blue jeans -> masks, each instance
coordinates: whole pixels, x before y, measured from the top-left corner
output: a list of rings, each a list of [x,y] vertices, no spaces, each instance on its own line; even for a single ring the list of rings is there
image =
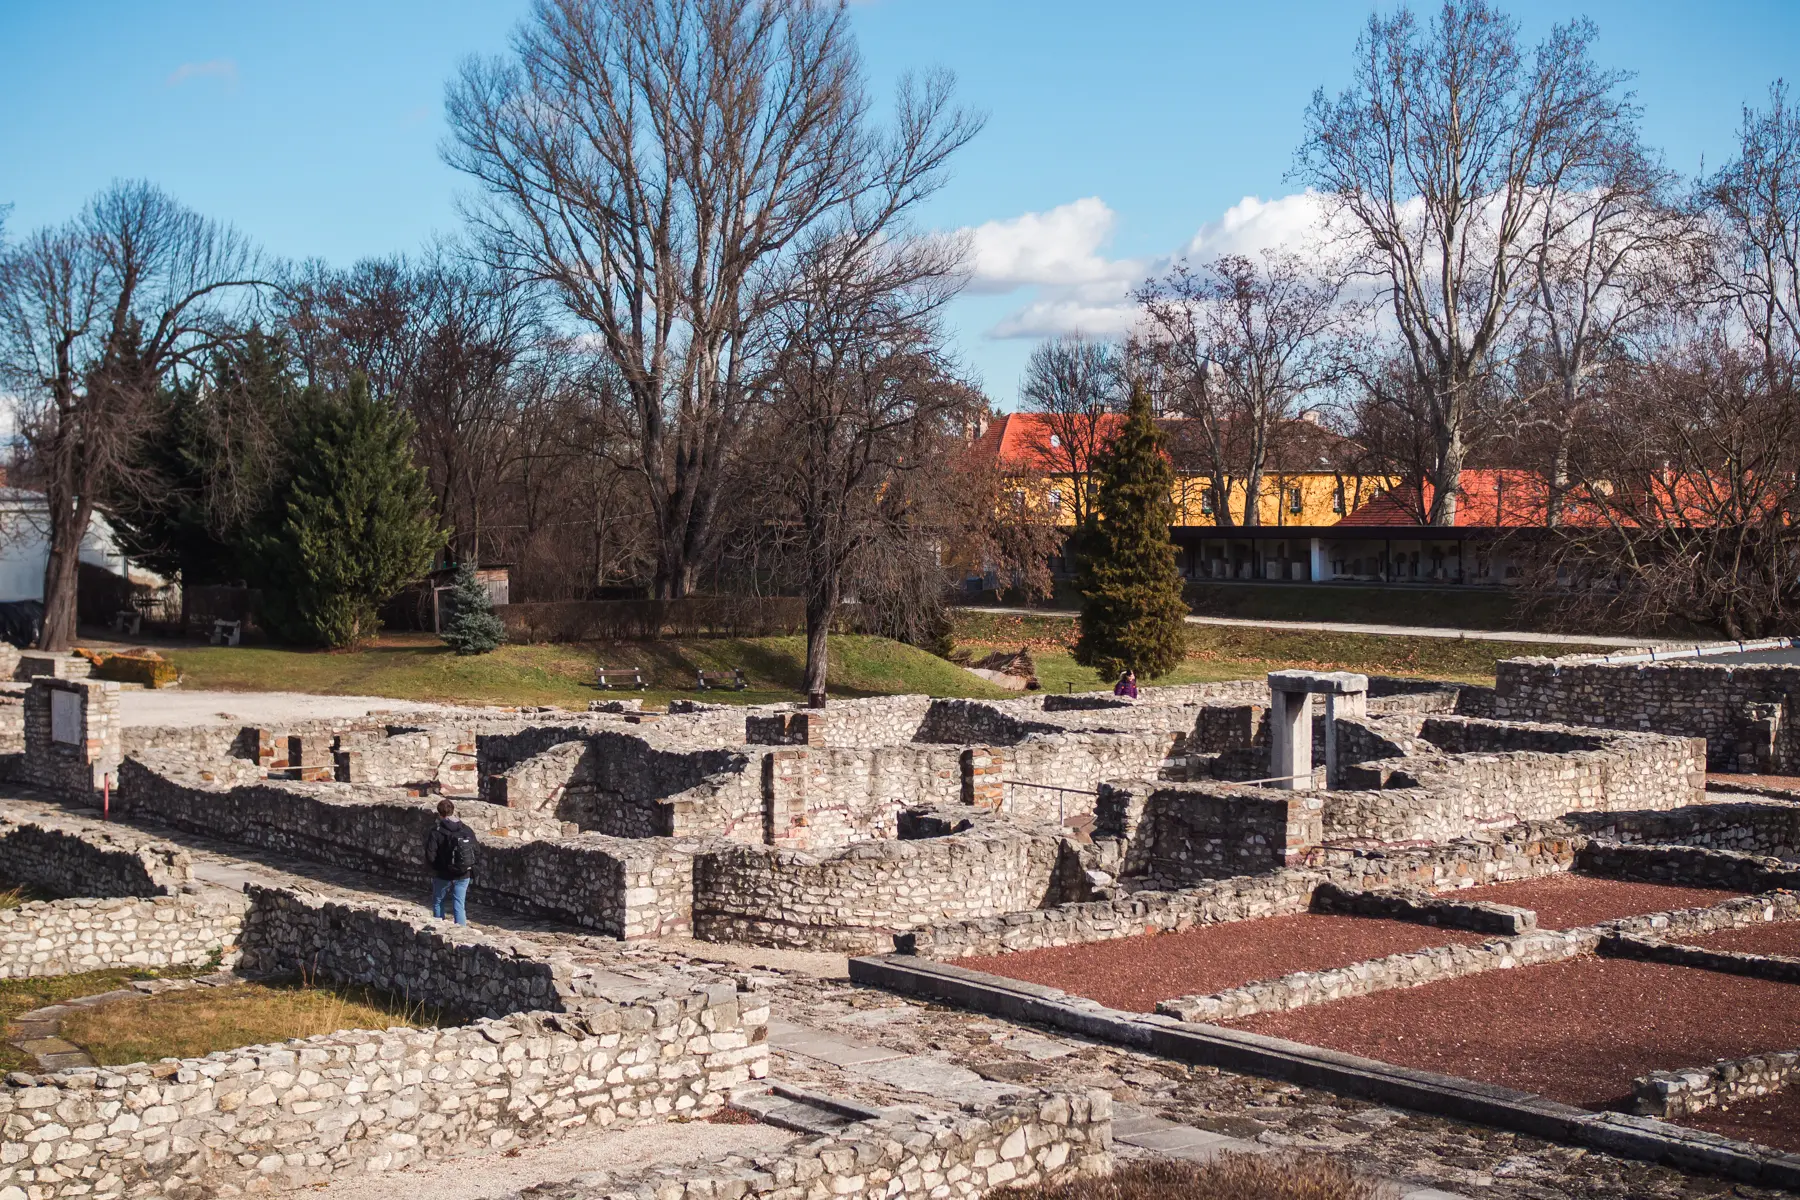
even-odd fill
[[[440,920],[444,917],[445,901],[448,896],[451,900],[455,924],[466,925],[465,901],[470,882],[469,878],[451,880],[434,877],[432,884],[432,895],[434,916]]]

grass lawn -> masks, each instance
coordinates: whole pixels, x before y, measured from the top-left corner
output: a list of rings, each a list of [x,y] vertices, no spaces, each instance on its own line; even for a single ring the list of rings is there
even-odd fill
[[[1576,645],[1525,645],[1469,639],[1421,638],[1214,626],[1189,626],[1187,660],[1170,675],[1155,681],[1160,684],[1179,684],[1256,677],[1281,668],[1360,671],[1371,674],[1417,676],[1492,684],[1497,661],[1526,654],[1550,656],[1580,652],[1590,648]],[[957,642],[979,655],[991,649],[1030,648],[1046,691],[1088,690],[1112,683],[1075,663],[1068,649],[1076,637],[1076,623],[1068,617],[1007,615],[964,611],[957,616]]]
[[[420,1027],[445,1023],[437,1010],[411,1005],[371,989],[314,987],[279,983],[241,983],[219,988],[196,988],[110,1003],[63,1019],[61,1037],[83,1048],[102,1066],[201,1056],[217,1051],[314,1036],[344,1029],[384,1029],[394,1026]]]
[[[99,994],[120,988],[132,981],[156,978],[158,973],[135,969],[111,969],[81,974],[5,980],[0,981],[0,1029],[8,1028],[15,1017],[46,1006],[86,996]],[[0,1071],[37,1071],[36,1060],[0,1041]],[[177,975],[183,972],[165,972],[164,975]]]
[[[488,655],[458,657],[430,635],[395,635],[354,651],[309,651],[267,647],[165,647],[183,674],[186,687],[231,690],[275,690],[376,696],[455,703],[558,705],[583,710],[591,699],[637,695],[656,706],[676,697],[703,698],[710,702],[759,703],[797,699],[803,678],[804,640],[800,636],[505,646]],[[1008,694],[924,651],[882,638],[845,635],[831,638],[830,687],[840,697],[920,692],[955,697],[996,697]],[[650,687],[645,693],[600,692],[593,683],[600,666],[641,669]],[[696,692],[695,670],[721,671],[743,668],[748,690]]]
[[[654,707],[680,696],[727,703],[765,703],[799,698],[805,647],[800,636],[507,646],[487,655],[458,657],[430,635],[389,635],[363,648],[344,651],[311,651],[272,647],[163,646],[191,688],[367,695],[436,702],[558,706],[582,710],[590,700],[637,694]],[[1578,652],[1581,646],[1528,646],[1484,641],[1190,626],[1188,658],[1175,673],[1155,682],[1173,684],[1252,677],[1283,667],[1342,669],[1492,683],[1496,661],[1524,653],[1548,655]],[[873,636],[832,637],[830,682],[833,695],[848,697],[909,693],[948,697],[999,698],[1010,694],[922,650]],[[1068,649],[1076,634],[1074,621],[1060,616],[1023,616],[964,611],[957,615],[956,642],[979,657],[991,650],[1031,647],[1045,690],[1091,689],[1111,683],[1074,664]],[[594,682],[597,667],[642,669],[650,687],[644,693],[600,692]],[[742,667],[749,685],[745,692],[694,690],[695,671],[719,672]]]

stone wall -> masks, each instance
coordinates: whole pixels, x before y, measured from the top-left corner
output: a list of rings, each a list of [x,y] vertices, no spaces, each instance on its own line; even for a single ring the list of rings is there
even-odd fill
[[[215,961],[232,965],[248,902],[238,895],[214,893],[201,897],[186,895],[152,898],[71,899],[25,904],[10,910],[0,910],[0,979],[73,974],[116,967],[159,968],[200,965]]]
[[[178,758],[172,761],[148,755],[126,761],[119,802],[132,814],[198,833],[416,883],[423,891],[431,876],[422,854],[425,840],[437,820],[434,800],[409,797],[394,790],[350,785],[275,782],[224,788],[204,781]],[[690,852],[665,839],[619,839],[591,833],[566,838],[505,836],[502,832],[534,815],[475,801],[460,802],[456,815],[478,832],[478,861],[471,893],[478,899],[514,911],[583,925],[617,937],[660,936],[687,932],[691,904],[687,868]]]
[[[496,1017],[523,1011],[563,1012],[575,1004],[571,962],[549,960],[537,947],[426,919],[418,908],[336,900],[309,893],[250,884],[245,887],[251,905],[243,927],[241,969],[251,973],[308,976],[347,984],[368,985],[463,1018]]]
[[[1800,804],[1772,801],[1697,804],[1668,811],[1636,811],[1571,815],[1566,820],[1597,838],[1624,843],[1675,844],[1777,857],[1789,860],[1800,859]]]
[[[1560,659],[1520,658],[1499,663],[1491,714],[1502,719],[1548,721],[1705,738],[1708,764],[1715,770],[1783,774],[1800,773],[1800,734],[1794,727],[1794,696],[1800,692],[1800,666],[1769,664],[1720,665],[1692,659],[1655,663],[1608,664],[1590,656]]]
[[[854,1124],[831,1138],[810,1139],[780,1153],[712,1163],[678,1173],[664,1166],[534,1187],[530,1193],[541,1200],[771,1200],[973,1200],[1002,1188],[1053,1185],[1111,1170],[1111,1099],[1107,1091],[1060,1090],[1034,1091],[980,1111],[945,1114],[894,1111],[890,1117]]]
[[[1733,1104],[1783,1090],[1800,1079],[1800,1051],[1771,1052],[1677,1071],[1657,1071],[1633,1081],[1634,1111],[1640,1115],[1674,1121],[1713,1108]]]
[[[1562,961],[1594,952],[1601,935],[1590,928],[1560,931],[1537,931],[1472,945],[1448,945],[1393,955],[1328,970],[1295,973],[1273,980],[1255,982],[1212,995],[1179,997],[1158,1002],[1156,1012],[1184,1021],[1206,1023],[1228,1021],[1266,1012],[1281,1011],[1397,988],[1411,987],[1494,970]]]
[[[1585,842],[1577,862],[1586,871],[1616,878],[1757,892],[1780,888],[1800,889],[1800,867],[1775,858],[1698,847],[1625,844],[1594,838]]]
[[[144,897],[173,895],[192,880],[192,863],[186,851],[127,827],[74,820],[53,823],[0,815],[0,880],[65,897]]]
[[[1671,809],[1704,800],[1704,747],[1695,739],[1633,734],[1594,735],[1555,727],[1506,725],[1460,718],[1430,717],[1421,731],[1433,744],[1470,747],[1467,751],[1378,758],[1341,767],[1338,788],[1326,797],[1324,827],[1327,842],[1441,840],[1481,828],[1557,819],[1574,812]],[[1486,749],[1510,746],[1559,748]]]
[[[1115,898],[1071,903],[990,918],[934,923],[895,937],[899,952],[944,959],[1005,953],[1180,930],[1203,925],[1299,913],[1308,910],[1318,887],[1328,879],[1357,890],[1408,887],[1445,891],[1566,872],[1573,865],[1578,838],[1561,827],[1520,826],[1489,837],[1459,839],[1446,845],[1327,853],[1318,869],[1284,869],[1204,882],[1181,890],[1140,889]],[[1104,839],[1095,843],[1101,869],[1118,871],[1121,847]]]
[[[1215,784],[1114,784],[1103,785],[1096,809],[1095,837],[1123,839],[1127,843],[1120,873],[1161,886],[1182,886],[1199,881],[1299,865],[1320,842],[1323,801],[1317,793]]]
[[[766,1073],[766,1006],[748,1004],[728,984],[636,1003],[590,1002],[576,1013],[522,1013],[449,1029],[353,1031],[157,1064],[10,1077],[0,1093],[7,1148],[0,1169],[0,1195],[112,1198],[144,1194],[211,1196],[309,1188],[336,1178],[397,1170],[471,1148],[537,1144],[586,1129],[704,1116],[720,1108],[734,1088]],[[396,1196],[411,1190],[396,1181]]]
[[[23,703],[25,747],[14,768],[17,781],[84,800],[101,789],[106,777],[116,772],[122,756],[117,682],[38,677],[27,691]]]
[[[894,933],[938,921],[994,916],[1059,902],[1054,886],[1065,843],[1051,831],[1017,826],[990,818],[949,836],[861,843],[826,858],[791,850],[743,846],[722,847],[695,859],[694,935],[709,940],[852,952],[886,950]]]
[[[1260,875],[1216,880],[1178,891],[1146,890],[1115,899],[1070,903],[990,917],[932,923],[895,936],[896,951],[936,959],[982,956],[1109,940],[1149,933],[1176,932],[1199,926],[1304,912],[1323,875],[1310,871],[1280,870]]]

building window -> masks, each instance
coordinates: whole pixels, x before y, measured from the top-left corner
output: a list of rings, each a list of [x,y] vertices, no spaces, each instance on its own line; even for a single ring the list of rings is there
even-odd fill
[[[1202,491],[1201,502],[1201,512],[1205,515],[1213,515],[1215,511],[1215,489],[1209,486]]]
[[[1340,480],[1335,486],[1332,505],[1332,511],[1336,514],[1343,515],[1346,511],[1346,495],[1344,483]]]
[[[1049,509],[1053,514],[1060,512],[1062,501],[1062,493],[1060,489],[1052,489],[1048,492],[1047,501]]]
[[[1293,514],[1301,514],[1304,510],[1304,504],[1302,490],[1298,487],[1291,489],[1289,496],[1289,511]]]
[[[1053,449],[1059,449],[1061,446],[1060,436],[1056,434],[1051,434],[1049,440],[1050,447]]]

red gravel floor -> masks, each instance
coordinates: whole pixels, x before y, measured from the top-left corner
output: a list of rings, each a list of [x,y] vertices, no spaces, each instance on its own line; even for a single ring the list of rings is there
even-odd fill
[[[1676,1123],[1705,1130],[1738,1140],[1754,1142],[1792,1152],[1800,1152],[1800,1087],[1791,1086],[1779,1092],[1739,1102],[1728,1108],[1716,1108],[1682,1118]]]
[[[1403,1065],[1536,1092],[1567,1103],[1603,1108],[1624,1102],[1633,1079],[1655,1069],[1674,1069],[1800,1046],[1800,1010],[1793,985],[1645,962],[1591,957],[1568,962],[1496,971],[1408,989],[1397,989],[1286,1012],[1263,1014],[1232,1023],[1236,1027]]]
[[[1714,950],[1800,957],[1800,920],[1762,923],[1708,934],[1681,938],[1681,942]]]
[[[1404,922],[1348,916],[1303,914],[1206,926],[1198,929],[987,957],[955,960],[958,966],[1054,987],[1127,1011],[1152,1012],[1157,1001],[1192,994],[1209,994],[1252,982],[1278,978],[1292,972],[1344,966],[1367,959],[1452,943],[1475,944],[1486,939],[1483,935]]]
[[[1577,874],[1561,874],[1442,893],[1450,899],[1506,904],[1535,909],[1540,928],[1557,929],[1585,926],[1604,920],[1717,904],[1744,893],[1652,883],[1630,882]]]

